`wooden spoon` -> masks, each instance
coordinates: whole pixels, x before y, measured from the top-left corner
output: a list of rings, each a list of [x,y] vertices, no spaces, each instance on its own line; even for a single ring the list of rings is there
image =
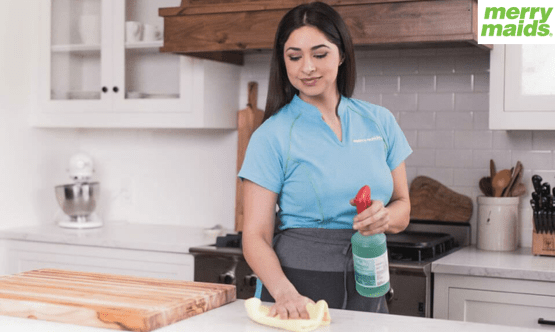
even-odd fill
[[[489,196],[489,197],[493,196],[493,189],[491,183],[491,177],[487,176],[489,177],[482,177],[479,182],[479,187],[482,192],[485,196]]]
[[[511,197],[516,197],[524,195],[527,192],[526,187],[522,182],[520,182],[516,184],[511,191]]]
[[[517,161],[513,172],[512,173],[511,179],[509,183],[505,189],[502,194],[502,197],[511,197],[511,191],[518,181],[519,179],[520,174],[522,171],[522,165],[520,161]]]
[[[502,194],[504,189],[506,188],[509,183],[511,179],[511,174],[510,170],[506,169],[505,169],[495,174],[494,178],[492,180],[492,184],[494,195],[494,197],[501,197]]]
[[[495,164],[493,160],[494,159],[490,159],[490,175],[491,179],[493,179],[496,173],[496,169]]]

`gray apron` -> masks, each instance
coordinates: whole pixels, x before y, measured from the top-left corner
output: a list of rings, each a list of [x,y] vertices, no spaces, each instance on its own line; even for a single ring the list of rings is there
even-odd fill
[[[356,291],[350,238],[356,231],[348,229],[299,228],[301,229],[286,229],[274,237],[274,248],[284,272],[287,277],[301,294],[315,301],[324,299],[330,308],[343,309],[371,312],[388,313],[387,303],[384,296],[376,298],[363,297]],[[267,289],[263,286],[261,296],[261,301],[275,302]]]

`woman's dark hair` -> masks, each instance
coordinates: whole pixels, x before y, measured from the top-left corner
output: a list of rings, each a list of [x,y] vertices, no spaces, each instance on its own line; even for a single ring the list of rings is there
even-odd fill
[[[285,65],[284,54],[284,45],[293,31],[304,26],[312,26],[321,31],[327,39],[338,47],[340,56],[343,61],[338,70],[337,84],[340,95],[351,97],[354,90],[356,78],[356,70],[354,52],[352,41],[348,28],[339,14],[330,6],[320,1],[300,5],[287,12],[278,25],[275,38],[271,63],[269,85],[264,120],[270,117],[292,100],[299,91],[289,82]]]

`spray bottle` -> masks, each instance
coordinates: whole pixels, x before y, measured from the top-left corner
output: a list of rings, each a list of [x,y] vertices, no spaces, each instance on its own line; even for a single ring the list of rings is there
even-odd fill
[[[386,237],[384,233],[367,236],[361,234],[357,231],[351,238],[355,275],[356,289],[359,294],[366,297],[379,297],[386,294],[389,290],[390,286],[389,277],[389,270],[387,248]],[[369,186],[365,185],[359,191],[354,201],[357,209],[357,213],[359,214],[371,205],[371,192]]]

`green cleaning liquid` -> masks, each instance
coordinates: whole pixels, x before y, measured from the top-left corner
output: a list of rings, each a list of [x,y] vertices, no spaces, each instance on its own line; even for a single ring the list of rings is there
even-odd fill
[[[356,232],[351,239],[354,265],[355,275],[356,289],[359,294],[366,297],[379,297],[384,295],[390,290],[388,256],[386,238],[385,234],[378,234],[367,236],[360,235],[360,232]]]

